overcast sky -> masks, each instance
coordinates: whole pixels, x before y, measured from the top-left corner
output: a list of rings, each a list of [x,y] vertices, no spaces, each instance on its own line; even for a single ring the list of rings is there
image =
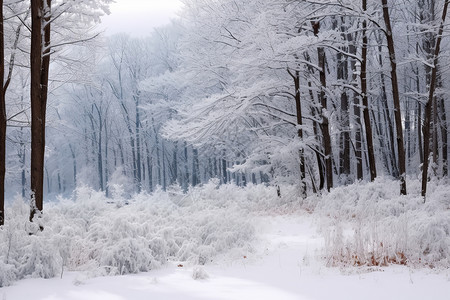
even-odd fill
[[[101,28],[106,28],[106,34],[110,35],[121,32],[125,32],[137,37],[148,35],[152,28],[167,24],[172,19],[177,17],[177,13],[180,9],[182,5],[181,0],[116,0],[116,2],[110,6],[111,14],[102,18]]]

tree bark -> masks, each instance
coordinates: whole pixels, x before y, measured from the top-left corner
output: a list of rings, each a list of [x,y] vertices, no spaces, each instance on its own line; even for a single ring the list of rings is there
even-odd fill
[[[333,176],[332,159],[331,136],[330,138],[329,121],[328,116],[325,114],[327,110],[327,98],[325,90],[327,86],[326,81],[325,67],[326,63],[325,52],[323,47],[318,47],[317,51],[318,55],[318,63],[320,70],[320,77],[321,87],[320,94],[321,110],[322,108],[321,117],[322,119],[321,126],[323,137],[324,150],[325,158],[325,164],[327,184],[327,190],[330,191],[333,186]],[[314,33],[317,37],[319,32],[320,26],[320,22],[314,20],[313,25]]]
[[[298,129],[297,130],[297,134],[300,140],[303,141],[303,130],[302,128],[303,124],[301,104],[300,89],[300,73],[297,69],[294,74],[289,72],[293,79],[294,80],[295,92],[296,113]],[[306,174],[305,163],[304,150],[303,146],[299,149],[300,171],[300,176],[301,196],[306,199],[306,184],[305,180]]]
[[[195,186],[199,184],[200,182],[199,178],[200,178],[198,155],[198,150],[194,148],[193,147],[192,156],[193,160],[192,161],[192,186]]]
[[[147,164],[147,172],[149,191],[152,192],[153,192],[153,159],[152,159],[148,143],[145,141],[146,148]]]
[[[429,91],[428,100],[425,106],[425,114],[424,119],[423,130],[424,144],[423,142],[424,152],[422,174],[422,186],[421,193],[422,197],[426,197],[427,188],[429,160],[430,146],[430,134],[431,136],[430,128],[432,109],[433,100],[436,86],[437,72],[438,59],[440,51],[440,46],[444,29],[444,25],[448,9],[448,5],[450,1],[446,0],[444,4],[441,21],[438,33],[434,51],[433,63],[433,67],[431,73]]]
[[[383,8],[383,15],[386,28],[386,35],[388,47],[390,61],[391,67],[391,76],[392,90],[394,106],[394,112],[396,129],[397,137],[397,146],[399,165],[400,180],[401,184],[400,188],[400,192],[403,196],[407,194],[406,183],[406,166],[404,144],[403,132],[401,115],[400,104],[400,100],[398,83],[397,72],[397,66],[394,43],[391,24],[390,19],[389,11],[389,7],[386,0],[381,0]]]
[[[442,125],[441,123],[442,146],[442,176],[447,177],[448,175],[448,135],[447,118],[447,114],[445,108],[445,101],[443,97],[441,99],[440,107]]]
[[[341,107],[341,120],[340,147],[339,174],[345,176],[346,183],[348,183],[349,176],[351,172],[350,164],[350,127],[349,104],[349,99],[348,92],[344,88],[341,93],[340,101]],[[337,55],[337,79],[343,82],[343,83],[347,83],[349,78],[349,68],[348,57],[339,52]],[[346,34],[348,28],[344,22],[344,17],[342,17],[342,23],[340,27],[342,37],[344,41],[349,42],[348,37],[352,34]],[[341,50],[346,51],[348,47],[345,47]]]
[[[141,138],[140,131],[141,127],[140,118],[140,91],[136,90],[134,93],[133,97],[135,101],[135,114],[136,124],[135,128],[136,140],[136,168],[137,166],[136,175],[137,187],[138,193],[140,193],[142,189],[142,181],[141,160]]]
[[[445,101],[443,97],[442,96],[440,105],[441,105],[441,118],[442,124],[441,124],[442,146],[442,156],[443,170],[442,175],[445,177],[449,176],[448,175],[448,130],[446,112],[445,105]]]
[[[353,94],[353,112],[356,126],[354,126],[355,130],[355,142],[354,149],[356,165],[356,175],[357,180],[363,180],[363,174],[362,153],[361,149],[362,145],[362,141],[361,132],[362,128],[361,121],[361,113],[359,100],[359,96],[355,91]],[[349,52],[353,55],[357,56],[357,48],[354,41],[356,37],[354,39],[352,34],[347,34],[347,39],[349,42]],[[352,58],[350,62],[350,66],[353,73],[352,76],[352,81],[354,84],[355,88],[357,88],[357,80],[356,59]]]
[[[5,197],[5,183],[6,161],[6,125],[7,121],[6,114],[5,95],[4,90],[4,66],[5,68],[4,59],[4,36],[3,13],[3,0],[0,0],[0,57],[2,60],[0,67],[0,81],[1,79],[0,92],[0,226],[4,225],[4,221],[5,215],[4,211]]]
[[[48,88],[49,65],[50,59],[50,26],[51,0],[35,0],[31,2],[31,9],[32,23],[30,60],[31,72],[31,90],[30,94],[31,104],[31,186],[32,197],[30,211],[30,222],[34,221],[36,213],[40,219],[43,210],[43,191],[44,169],[45,137],[45,125]],[[43,225],[38,223],[40,230],[43,230]]]
[[[373,136],[370,118],[369,111],[368,103],[367,78],[367,49],[368,45],[367,30],[367,22],[364,18],[362,25],[363,29],[362,31],[363,37],[362,51],[361,68],[360,78],[361,82],[362,101],[363,107],[363,113],[366,135],[367,148],[368,152],[369,165],[371,181],[374,181],[377,175],[373,140]],[[362,8],[364,12],[367,10],[367,0],[362,0]]]

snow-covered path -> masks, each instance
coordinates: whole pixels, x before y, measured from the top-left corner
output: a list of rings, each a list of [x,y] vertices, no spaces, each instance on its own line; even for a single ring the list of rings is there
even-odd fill
[[[31,299],[36,300],[71,300],[178,299],[257,299],[302,300],[379,299],[412,300],[419,299],[450,300],[450,272],[435,274],[428,270],[414,270],[404,267],[390,267],[371,272],[361,272],[357,269],[346,275],[337,269],[324,267],[324,261],[317,261],[324,240],[316,233],[314,221],[310,215],[292,216],[261,217],[256,221],[260,230],[261,240],[255,247],[256,252],[240,257],[235,254],[231,254],[203,267],[187,266],[179,267],[175,262],[160,270],[134,275],[108,277],[88,278],[81,273],[64,273],[63,278],[46,279],[28,279],[20,281],[12,286],[0,289],[0,299],[7,300]],[[208,279],[193,280],[193,273],[201,275],[206,272]]]

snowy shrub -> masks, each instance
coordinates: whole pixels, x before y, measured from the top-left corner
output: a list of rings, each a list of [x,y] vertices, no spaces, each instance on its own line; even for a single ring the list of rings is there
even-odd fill
[[[18,198],[6,211],[6,225],[0,229],[0,285],[7,285],[19,279],[29,277],[41,277],[46,278],[58,276],[65,271],[85,271],[91,276],[125,274],[151,270],[160,267],[170,261],[184,262],[195,265],[209,264],[217,256],[230,251],[247,252],[252,251],[252,243],[255,238],[255,230],[251,221],[251,214],[274,210],[289,201],[281,201],[272,187],[250,185],[246,188],[240,188],[231,184],[219,186],[218,181],[212,181],[202,187],[191,187],[185,195],[178,186],[171,186],[166,192],[158,189],[151,195],[143,193],[130,197],[120,184],[121,176],[117,174],[117,183],[110,199],[104,194],[84,185],[77,187],[70,199],[59,198],[58,202],[46,203],[44,214],[44,231],[30,236],[27,232],[29,208],[28,203]],[[129,205],[117,205],[126,199]]]
[[[17,275],[15,271],[15,266],[10,264],[6,264],[0,261],[0,287],[8,286],[9,285],[15,281],[17,277]]]
[[[193,270],[192,278],[195,280],[204,280],[209,278],[209,276],[205,270],[203,268],[199,267],[194,267]]]
[[[117,270],[118,275],[148,271],[158,266],[154,259],[145,239],[143,238],[125,238],[118,241],[115,245],[111,245],[101,251],[99,257],[99,262],[101,266],[108,266],[113,270]],[[115,275],[116,271],[111,273]]]
[[[62,264],[62,258],[54,247],[49,242],[48,236],[32,235],[29,238],[29,243],[23,250],[22,261],[19,269],[20,274],[38,278],[50,278],[54,277],[61,272]]]
[[[325,251],[328,264],[336,266],[351,265],[382,266],[392,264],[435,267],[448,267],[450,263],[450,216],[449,203],[450,187],[446,183],[441,183],[437,186],[432,184],[425,205],[418,189],[419,184],[418,180],[408,180],[410,188],[408,196],[399,196],[398,183],[384,178],[378,178],[375,182],[367,183],[356,183],[348,186],[336,188],[317,199],[316,212],[323,215],[322,231],[327,245]]]

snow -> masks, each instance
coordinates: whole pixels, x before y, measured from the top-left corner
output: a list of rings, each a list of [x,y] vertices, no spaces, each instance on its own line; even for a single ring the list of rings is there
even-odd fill
[[[0,267],[2,276],[11,278],[4,282],[11,285],[0,288],[0,299],[27,299],[32,291],[33,299],[51,300],[66,299],[285,299],[309,300],[372,299],[426,299],[447,300],[450,287],[450,273],[445,250],[436,260],[436,266],[389,264],[385,267],[366,264],[358,266],[349,261],[331,262],[342,249],[353,251],[372,251],[355,247],[368,234],[374,238],[368,229],[376,221],[378,239],[385,241],[389,233],[380,225],[382,220],[391,220],[388,226],[394,224],[393,215],[403,222],[402,215],[410,213],[419,219],[402,225],[412,241],[423,236],[416,233],[426,228],[445,228],[444,215],[434,215],[436,209],[446,212],[448,184],[431,185],[436,192],[429,195],[429,206],[414,200],[416,196],[398,197],[398,183],[383,179],[373,183],[360,183],[337,189],[320,197],[310,197],[302,202],[293,197],[296,188],[282,187],[283,198],[278,198],[274,188],[261,186],[238,188],[232,185],[218,186],[213,182],[203,187],[192,189],[185,196],[174,188],[168,193],[159,191],[152,195],[134,195],[124,206],[125,198],[118,195],[119,203],[105,203],[102,194],[80,188],[72,200],[64,199],[48,208],[45,213],[46,228],[41,235],[19,237],[19,232],[7,227],[1,232],[2,239],[10,233],[11,249],[8,259]],[[405,253],[412,255],[423,248],[406,243]],[[16,202],[11,209],[20,215],[23,206]],[[369,204],[375,196],[378,200],[376,213]],[[435,244],[435,236],[427,237],[421,242]],[[439,245],[448,247],[448,232]],[[362,224],[354,214],[371,219]],[[15,244],[25,249],[15,249]],[[331,216],[332,211],[341,211]],[[417,212],[428,212],[425,216]],[[19,254],[27,256],[23,260]]]
[[[188,266],[178,267],[176,263],[171,263],[162,269],[134,275],[88,278],[81,272],[65,272],[62,278],[44,279],[24,279],[11,286],[0,289],[1,299],[26,299],[33,290],[33,300],[80,300],[101,299],[105,300],[142,299],[280,299],[290,300],[335,299],[365,299],[369,300],[390,299],[427,299],[442,300],[447,299],[450,286],[450,273],[434,273],[430,270],[413,270],[403,266],[398,266],[359,271],[353,270],[346,274],[335,268],[326,268],[317,257],[324,242],[323,238],[317,235],[314,217],[307,214],[295,214],[286,216],[265,216],[258,219],[260,239],[259,246],[263,246],[257,254],[238,258],[222,258],[219,262],[205,266]],[[193,278],[193,273],[198,271],[200,267],[201,272],[208,275],[207,279]]]

